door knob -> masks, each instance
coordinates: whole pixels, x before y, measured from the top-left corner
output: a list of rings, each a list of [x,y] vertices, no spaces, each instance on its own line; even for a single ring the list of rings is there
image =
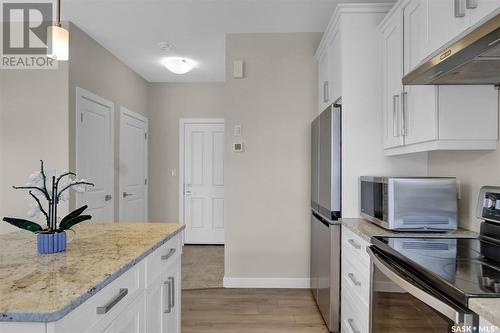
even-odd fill
[[[132,196],[133,194],[125,192],[123,192],[123,198],[125,198],[129,196]]]
[[[108,194],[106,195],[105,196],[105,201],[110,201],[112,198],[113,197],[109,194]]]
[[[193,194],[191,191],[187,191],[186,190],[185,195],[189,195],[189,196]]]

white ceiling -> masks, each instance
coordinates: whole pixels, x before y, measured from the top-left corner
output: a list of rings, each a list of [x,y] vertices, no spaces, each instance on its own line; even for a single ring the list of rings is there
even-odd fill
[[[62,19],[73,22],[147,80],[153,82],[225,81],[225,33],[270,32],[319,32],[324,30],[337,3],[342,2],[383,2],[379,0],[369,1],[343,0],[98,0],[62,0]],[[189,74],[177,75],[170,72],[161,65],[161,59],[170,55],[189,57],[199,64]],[[157,44],[162,41],[173,43],[173,48],[167,52],[160,50]]]

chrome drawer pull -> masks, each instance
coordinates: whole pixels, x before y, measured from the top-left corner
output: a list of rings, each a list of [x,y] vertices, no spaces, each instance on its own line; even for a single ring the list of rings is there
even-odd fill
[[[355,277],[353,273],[349,273],[348,276],[349,278],[355,286],[360,287],[361,285],[361,284]]]
[[[128,289],[126,288],[121,288],[118,295],[108,303],[107,304],[103,306],[97,307],[97,314],[106,314],[128,294]]]
[[[360,333],[360,331],[355,328],[354,324],[354,320],[350,318],[349,320],[348,318],[348,323],[351,329],[354,333]]]
[[[170,281],[165,281],[164,283],[164,287],[167,291],[166,297],[164,299],[164,303],[166,304],[166,308],[163,312],[164,314],[168,314],[171,313],[172,307],[170,300],[171,296],[171,286]]]
[[[361,245],[357,244],[353,239],[349,239],[348,242],[351,246],[358,250],[361,249]]]
[[[161,256],[161,260],[165,261],[166,260],[167,260],[175,254],[176,250],[175,248],[171,248],[168,254],[164,255]]]
[[[171,308],[174,308],[175,306],[175,278],[173,277],[169,277],[169,281],[171,286],[170,300],[170,304]]]

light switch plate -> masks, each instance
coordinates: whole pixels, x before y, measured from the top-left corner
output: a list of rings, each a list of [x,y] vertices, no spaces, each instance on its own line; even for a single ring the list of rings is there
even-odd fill
[[[235,60],[233,63],[233,78],[237,79],[241,79],[244,78],[244,61],[242,60]]]
[[[234,128],[233,135],[236,137],[241,137],[242,133],[242,126],[240,125],[235,125]]]

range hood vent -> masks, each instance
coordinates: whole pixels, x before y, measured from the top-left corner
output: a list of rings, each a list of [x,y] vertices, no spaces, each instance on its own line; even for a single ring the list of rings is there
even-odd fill
[[[442,49],[403,78],[403,85],[483,85],[485,84],[500,85],[500,13],[495,16],[478,27],[470,31],[457,40],[442,48]]]

